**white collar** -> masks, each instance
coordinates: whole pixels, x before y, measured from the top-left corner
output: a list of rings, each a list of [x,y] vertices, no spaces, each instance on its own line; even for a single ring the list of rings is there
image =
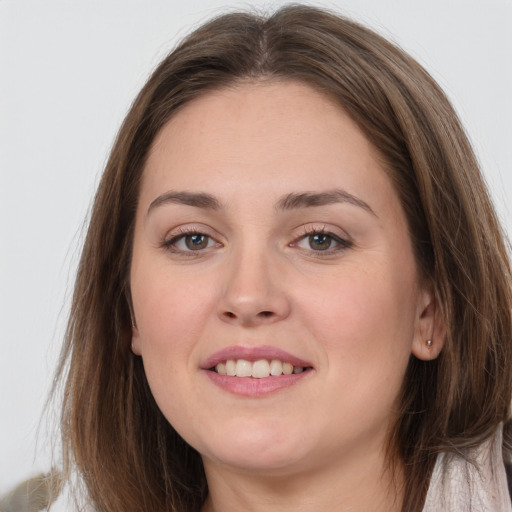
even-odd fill
[[[502,454],[502,429],[500,425],[495,435],[468,453],[470,462],[460,455],[445,453],[440,454],[435,465],[425,503],[423,512],[512,512],[512,508]]]

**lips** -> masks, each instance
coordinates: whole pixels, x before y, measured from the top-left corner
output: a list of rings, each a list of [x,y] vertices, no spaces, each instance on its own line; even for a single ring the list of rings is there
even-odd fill
[[[205,360],[201,367],[213,383],[224,390],[234,394],[249,397],[261,397],[286,388],[299,382],[313,370],[312,364],[275,347],[268,346],[250,347],[235,346],[221,350]]]
[[[275,360],[290,364],[295,368],[312,368],[312,364],[276,347],[270,346],[244,347],[246,346],[233,346],[221,350],[208,357],[201,365],[201,369],[208,370],[214,368],[220,363],[225,363],[229,360],[244,360],[253,363],[260,360],[266,360],[270,362]]]

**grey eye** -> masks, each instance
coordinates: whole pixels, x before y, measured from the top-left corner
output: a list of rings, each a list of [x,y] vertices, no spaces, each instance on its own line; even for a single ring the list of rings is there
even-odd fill
[[[198,250],[203,249],[209,246],[210,238],[206,235],[201,234],[197,233],[198,234],[187,235],[183,237],[187,249],[192,250]]]
[[[327,254],[336,253],[352,247],[352,243],[339,237],[339,236],[329,232],[317,231],[319,232],[312,232],[303,236],[297,241],[293,243],[293,245],[302,249],[319,253],[323,252]]]
[[[310,248],[314,250],[318,250],[320,251],[330,249],[334,240],[330,235],[322,233],[316,233],[308,236],[308,243]]]

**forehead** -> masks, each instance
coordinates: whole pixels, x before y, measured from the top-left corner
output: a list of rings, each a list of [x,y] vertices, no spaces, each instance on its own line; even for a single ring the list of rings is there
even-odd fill
[[[158,134],[151,147],[145,170],[144,182],[162,179],[172,181],[177,187],[184,178],[189,186],[218,177],[219,173],[226,178],[252,181],[255,185],[262,186],[261,177],[265,175],[292,177],[296,183],[308,175],[315,177],[322,171],[322,179],[329,181],[338,180],[341,172],[356,171],[360,174],[371,168],[381,168],[380,156],[359,128],[333,99],[305,84],[294,82],[243,83],[233,87],[208,92],[192,101],[174,115]]]

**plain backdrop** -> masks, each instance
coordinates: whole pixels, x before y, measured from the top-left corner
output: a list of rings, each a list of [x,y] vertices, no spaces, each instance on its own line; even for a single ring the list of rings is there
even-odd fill
[[[131,102],[152,69],[181,36],[213,14],[252,5],[271,10],[285,2],[229,3],[203,0],[103,1],[0,0],[0,494],[19,480],[51,467],[50,448],[55,439],[50,428],[58,412],[51,410],[47,419],[39,422],[63,335],[84,223],[98,179],[117,130]],[[362,21],[395,41],[419,60],[441,84],[456,107],[475,146],[501,218],[508,232],[512,233],[512,93],[512,0],[340,0],[332,2],[316,2]]]

